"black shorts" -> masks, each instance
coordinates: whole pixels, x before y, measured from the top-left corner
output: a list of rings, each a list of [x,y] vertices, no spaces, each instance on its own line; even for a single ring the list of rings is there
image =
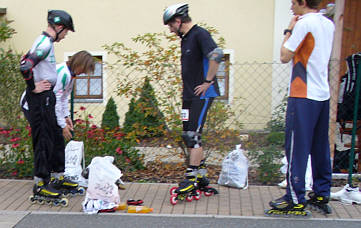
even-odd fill
[[[200,133],[202,133],[202,131],[207,115],[208,110],[213,102],[214,98],[205,98],[207,99],[187,100],[183,100],[182,109],[182,116],[181,114],[183,125],[183,131],[194,131]]]

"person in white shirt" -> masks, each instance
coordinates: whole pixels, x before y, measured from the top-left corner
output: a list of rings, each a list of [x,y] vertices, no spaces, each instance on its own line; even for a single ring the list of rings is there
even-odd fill
[[[335,28],[333,22],[317,11],[317,7],[322,0],[292,0],[291,8],[294,14],[288,28],[284,32],[285,37],[281,49],[281,63],[291,62],[292,66],[286,117],[285,151],[288,162],[287,173],[287,190],[285,196],[270,202],[271,209],[265,214],[289,213],[297,215],[308,215],[304,208],[307,204],[319,208],[325,213],[332,213],[328,205],[332,176],[329,141],[328,142],[329,107],[330,91],[328,81],[328,64],[330,59]],[[313,181],[313,191],[308,194],[309,200],[305,196],[305,174],[309,154],[311,158]]]
[[[53,171],[58,171],[53,169],[55,161],[53,158],[55,141],[54,140],[54,132],[59,128],[56,123],[55,108],[55,96],[52,90],[55,85],[57,79],[56,68],[56,64],[54,52],[54,42],[59,42],[67,36],[68,31],[74,31],[74,27],[72,17],[66,12],[62,10],[50,10],[47,17],[48,25],[47,29],[34,42],[31,49],[22,58],[20,64],[20,70],[25,80],[27,86],[25,98],[28,106],[28,120],[32,130],[32,136],[34,155],[34,178],[35,184],[33,189],[35,200],[40,197],[50,197],[51,199],[60,198],[61,194],[57,191],[49,186],[50,174]]]
[[[52,168],[51,179],[52,187],[65,193],[71,192],[73,193],[77,193],[78,185],[64,176],[65,166],[65,148],[64,139],[69,140],[72,138],[73,124],[70,118],[69,103],[69,98],[73,88],[75,77],[81,74],[90,74],[94,72],[95,64],[94,58],[88,51],[80,51],[75,54],[67,61],[56,65],[57,79],[53,91],[56,98],[55,111],[58,128],[54,133],[54,142],[55,140],[54,149],[53,160],[57,160]],[[29,118],[29,114],[28,105],[25,97],[25,91],[21,100],[22,109],[26,118]],[[44,82],[42,81],[35,83],[37,85]]]

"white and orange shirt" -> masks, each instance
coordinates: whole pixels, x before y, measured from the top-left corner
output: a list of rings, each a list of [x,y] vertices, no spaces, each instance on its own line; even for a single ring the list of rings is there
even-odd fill
[[[309,13],[299,17],[297,22],[289,39],[285,42],[284,47],[295,53],[295,54],[292,60],[292,66],[291,77],[288,94],[289,97],[306,98],[318,101],[328,100],[330,97],[330,92],[328,80],[328,64],[330,59],[333,41],[335,27],[332,21],[325,17],[320,13]]]

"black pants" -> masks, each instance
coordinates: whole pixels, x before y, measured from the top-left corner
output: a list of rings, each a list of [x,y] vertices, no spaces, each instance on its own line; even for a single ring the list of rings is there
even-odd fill
[[[64,138],[62,134],[62,129],[57,124],[55,109],[56,98],[52,90],[50,90],[37,94],[27,91],[25,99],[28,103],[29,110],[23,109],[25,116],[29,122],[32,132],[32,138],[34,154],[34,176],[49,180],[51,172],[64,172],[65,166],[65,145]]]

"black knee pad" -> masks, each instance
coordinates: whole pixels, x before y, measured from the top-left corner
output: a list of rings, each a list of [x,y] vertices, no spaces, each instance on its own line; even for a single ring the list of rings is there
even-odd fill
[[[182,138],[188,149],[189,148],[199,148],[201,145],[201,135],[198,133],[194,131],[183,131],[182,136]]]

